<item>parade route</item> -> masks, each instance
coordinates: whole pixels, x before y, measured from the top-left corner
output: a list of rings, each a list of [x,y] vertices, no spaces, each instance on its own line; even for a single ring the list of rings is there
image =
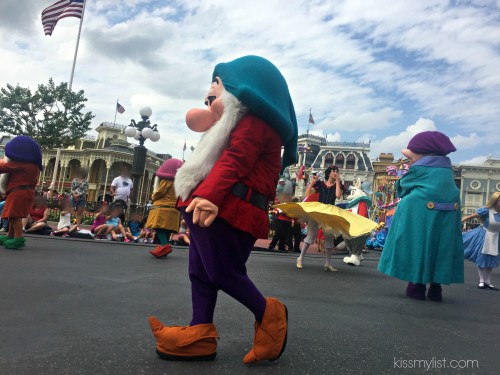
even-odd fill
[[[187,273],[187,248],[178,248],[165,260],[154,259],[146,251],[152,247],[129,244],[29,236],[26,249],[18,251],[0,249],[0,374],[191,374],[422,374],[498,374],[500,292],[477,289],[477,270],[469,261],[465,265],[465,285],[444,286],[442,303],[410,300],[404,296],[405,283],[383,275],[376,270],[380,252],[371,251],[358,269],[341,264],[341,256],[335,256],[333,264],[340,272],[332,273],[323,271],[323,255],[307,255],[303,271],[295,268],[296,254],[254,252],[247,263],[249,274],[265,295],[277,297],[287,305],[289,312],[288,347],[280,360],[247,367],[241,362],[253,341],[253,318],[247,310],[225,294],[220,292],[214,320],[220,336],[216,361],[206,363],[162,362],[154,352],[154,342],[147,320],[148,315],[155,315],[166,324],[188,325],[191,314],[190,285]],[[500,286],[500,274],[495,269],[492,282]]]

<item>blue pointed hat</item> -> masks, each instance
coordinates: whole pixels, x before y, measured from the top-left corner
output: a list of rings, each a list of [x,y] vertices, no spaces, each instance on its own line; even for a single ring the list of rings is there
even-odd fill
[[[42,156],[40,147],[36,141],[31,138],[27,136],[17,136],[7,143],[5,147],[5,155],[10,159],[14,161],[19,161],[31,163],[36,164],[40,170],[43,170],[42,163]]]
[[[262,119],[278,133],[284,146],[282,169],[297,162],[297,149],[298,131],[296,117],[293,104],[286,81],[276,66],[269,61],[259,56],[244,56],[230,62],[217,64],[211,78],[220,77],[225,88],[248,108],[252,114]]]

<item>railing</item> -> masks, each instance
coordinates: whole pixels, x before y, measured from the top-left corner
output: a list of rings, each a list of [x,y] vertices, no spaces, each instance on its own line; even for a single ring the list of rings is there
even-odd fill
[[[120,129],[122,130],[126,128],[128,126],[119,124],[114,124],[110,122],[103,122],[98,126],[103,126],[115,129]]]

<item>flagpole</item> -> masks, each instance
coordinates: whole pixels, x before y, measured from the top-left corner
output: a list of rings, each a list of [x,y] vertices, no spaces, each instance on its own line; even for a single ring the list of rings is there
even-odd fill
[[[310,108],[309,116],[308,120],[307,133],[307,137],[308,139],[309,132],[309,128],[311,121],[310,123],[311,116],[311,112],[312,108]]]
[[[71,92],[72,88],[73,80],[76,63],[76,61],[78,53],[79,45],[81,34],[82,26],[84,18],[85,9],[86,5],[86,0],[84,0],[83,6],[81,19],[78,33],[76,46],[74,56],[71,74],[69,84],[69,89]]]
[[[77,39],[73,62],[70,79],[68,87],[70,92],[72,91],[72,87],[75,68],[79,45],[85,9],[86,4],[86,0],[84,0],[82,12]],[[55,182],[57,174],[60,154],[61,149],[57,148],[56,158],[54,168],[53,175],[51,183],[49,187],[48,197],[50,198],[53,196],[53,192],[55,187]]]
[[[119,98],[116,103],[115,109],[115,113],[114,118],[113,127],[115,126],[116,122],[117,113]]]

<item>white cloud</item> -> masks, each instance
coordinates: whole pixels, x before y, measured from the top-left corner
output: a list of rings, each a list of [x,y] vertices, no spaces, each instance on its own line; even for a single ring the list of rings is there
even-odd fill
[[[318,124],[318,128],[328,130],[340,130],[348,132],[369,130],[386,128],[396,119],[401,116],[402,111],[397,111],[391,108],[384,108],[378,111],[362,112],[346,112],[335,118],[330,117],[325,119]]]
[[[476,147],[481,142],[481,138],[475,133],[472,133],[468,135],[458,135],[450,138],[452,142],[457,149],[470,149]]]
[[[112,119],[117,98],[128,111],[117,119],[121,124],[138,117],[138,109],[148,103],[153,109],[152,121],[159,125],[163,138],[156,144],[147,143],[147,148],[180,156],[184,138],[195,144],[200,135],[188,131],[184,123],[184,115],[190,107],[201,106],[215,63],[248,54],[262,55],[275,63],[286,77],[294,102],[301,132],[305,132],[310,107],[316,121],[315,130],[328,134],[329,140],[361,138],[372,132],[372,152],[391,151],[397,153],[418,129],[435,130],[434,122],[422,119],[405,129],[403,125],[418,117],[436,119],[440,129],[460,145],[458,153],[481,140],[493,148],[492,135],[500,117],[500,54],[498,50],[499,31],[497,3],[450,2],[441,0],[396,2],[389,0],[290,1],[284,6],[283,0],[257,0],[235,4],[227,0],[213,0],[163,3],[156,0],[101,0],[88,2],[74,84],[75,89],[84,89],[89,100],[87,108],[96,114],[95,123]],[[52,76],[56,82],[68,81],[78,26],[78,19],[67,18],[60,21],[51,37],[44,37],[40,20],[40,11],[51,2],[5,0],[0,3],[0,55],[1,87],[7,82],[34,88]]]
[[[433,120],[420,118],[414,124],[407,126],[405,130],[398,134],[385,137],[379,140],[375,140],[371,142],[371,157],[376,158],[381,153],[393,153],[397,159],[401,154],[401,150],[406,148],[410,139],[418,133],[425,131],[436,131],[437,129]]]
[[[468,160],[465,160],[458,163],[461,165],[480,165],[484,163],[488,158],[488,156],[480,155]]]

